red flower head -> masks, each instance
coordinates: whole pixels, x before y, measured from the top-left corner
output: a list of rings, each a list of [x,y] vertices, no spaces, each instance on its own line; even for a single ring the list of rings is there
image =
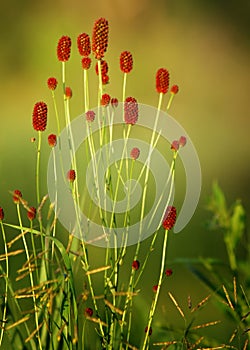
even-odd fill
[[[68,61],[70,57],[71,47],[71,41],[70,37],[66,36],[62,36],[59,40],[58,42],[57,49],[57,56],[59,61],[64,62]]]
[[[34,220],[34,219],[36,216],[36,208],[32,207],[30,207],[27,212],[27,216],[30,221]]]
[[[32,118],[33,122],[33,128],[37,131],[43,131],[46,129],[47,121],[47,115],[48,109],[46,103],[42,102],[37,102],[34,107],[33,112]]]
[[[172,269],[166,269],[165,274],[167,277],[171,276],[173,273]]]
[[[50,134],[48,137],[48,142],[49,146],[54,147],[55,147],[57,142],[57,138],[55,134]]]
[[[56,88],[58,83],[56,78],[52,77],[50,77],[49,79],[48,77],[47,84],[48,88],[51,90],[55,90]]]
[[[109,76],[105,74],[106,75],[102,75],[102,84],[105,85],[109,83]]]
[[[4,211],[2,207],[0,207],[0,220],[1,222],[4,218]]]
[[[152,288],[153,292],[156,293],[158,289],[158,285],[154,285]]]
[[[83,57],[81,63],[82,61],[82,67],[84,70],[88,70],[90,68],[91,64],[91,58],[87,57]]]
[[[15,190],[13,194],[13,200],[15,204],[19,204],[20,202],[21,197],[22,199],[22,195],[21,191],[17,190]]]
[[[94,54],[96,59],[100,59],[103,58],[108,46],[108,34],[109,30],[108,21],[104,18],[99,18],[94,24],[92,39],[92,50]]]
[[[88,308],[85,309],[85,316],[87,316],[92,317],[93,313],[93,309],[88,307]]]
[[[70,169],[67,174],[67,178],[69,182],[73,183],[75,181],[76,177],[76,175],[75,170],[71,169]]]
[[[80,55],[85,56],[89,56],[91,52],[90,38],[88,34],[84,33],[83,33],[79,35],[77,39],[77,44]]]
[[[132,97],[127,97],[124,104],[124,119],[126,124],[130,124],[132,125],[136,124],[136,123],[138,119],[138,104],[136,99]]]
[[[187,140],[185,136],[181,136],[179,140],[179,145],[180,147],[184,147],[186,144]]]
[[[176,208],[172,206],[168,206],[165,213],[163,220],[162,225],[165,230],[169,230],[175,225],[176,219]]]
[[[171,145],[171,149],[174,149],[172,150],[177,151],[179,148],[179,141],[178,140],[174,140]]]
[[[130,155],[133,160],[139,159],[138,158],[140,154],[140,150],[136,147],[135,147],[131,150]]]
[[[132,263],[132,269],[137,271],[139,268],[140,264],[138,260],[134,260]]]
[[[124,73],[128,73],[132,70],[133,66],[133,59],[132,55],[129,51],[125,51],[121,53],[120,58],[120,68]]]
[[[107,107],[110,102],[111,98],[109,94],[103,94],[101,100],[101,105]]]
[[[104,60],[100,60],[101,70],[101,72],[102,76],[107,75],[108,71],[108,63]],[[99,75],[98,63],[96,63],[95,70],[97,75]]]
[[[116,98],[111,98],[111,104],[113,108],[116,108],[118,105],[118,99]]]
[[[91,110],[90,110],[85,113],[86,119],[88,122],[93,122],[95,118],[95,112]]]
[[[72,89],[69,87],[65,87],[65,95],[66,99],[71,99],[72,97]]]
[[[156,89],[158,93],[161,93],[166,94],[168,90],[169,86],[169,74],[168,70],[164,68],[161,68],[157,71],[156,76]]]
[[[170,90],[171,93],[175,95],[178,93],[179,89],[178,85],[173,85]]]

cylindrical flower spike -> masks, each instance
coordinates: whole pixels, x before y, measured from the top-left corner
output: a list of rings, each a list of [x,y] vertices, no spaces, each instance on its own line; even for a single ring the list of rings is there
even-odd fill
[[[173,206],[168,206],[165,213],[163,220],[162,225],[165,230],[169,230],[175,225],[176,219],[176,208]]]
[[[30,221],[34,220],[36,216],[36,208],[34,207],[30,207],[27,212],[27,216]]]
[[[74,182],[76,178],[76,174],[74,169],[70,169],[67,174],[67,178],[69,182],[73,183]]]
[[[58,83],[56,78],[52,77],[50,77],[49,79],[48,77],[47,84],[48,88],[51,90],[55,90],[56,88]]]
[[[91,48],[90,39],[89,35],[87,33],[83,33],[78,36],[77,41],[78,50],[80,54],[80,55],[85,56],[89,56],[91,52]]]
[[[136,99],[132,97],[127,97],[124,104],[124,119],[126,124],[130,124],[132,125],[136,124],[136,123],[138,119],[138,104]]]
[[[32,118],[33,124],[33,128],[37,131],[43,131],[46,129],[47,121],[47,115],[48,109],[46,103],[42,102],[37,102],[34,107],[33,112]]]
[[[109,30],[108,21],[104,18],[99,18],[94,24],[92,39],[92,50],[96,59],[100,59],[103,58],[108,46],[108,34]]]
[[[101,69],[101,73],[103,77],[104,76],[107,75],[108,71],[108,63],[104,60],[100,60]],[[95,70],[97,75],[99,75],[98,63],[96,63]]]
[[[57,56],[59,61],[64,62],[68,61],[70,57],[71,49],[71,41],[70,37],[66,36],[63,36],[59,39],[57,47]]]
[[[4,211],[2,207],[0,207],[0,220],[1,222],[4,218]]]
[[[133,68],[133,59],[132,55],[129,51],[125,51],[121,53],[120,58],[120,67],[121,71],[125,73],[129,73]]]
[[[81,63],[82,63],[82,67],[84,70],[88,70],[90,68],[91,64],[91,58],[87,57],[83,57]]]
[[[22,195],[21,191],[17,190],[16,189],[13,193],[13,200],[15,204],[19,204],[20,202],[21,197],[22,199]]]
[[[57,142],[57,138],[55,134],[50,134],[48,137],[48,143],[50,147],[55,147]]]
[[[164,68],[159,68],[156,74],[156,89],[158,93],[161,93],[166,94],[168,90],[169,86],[169,74],[168,70]]]

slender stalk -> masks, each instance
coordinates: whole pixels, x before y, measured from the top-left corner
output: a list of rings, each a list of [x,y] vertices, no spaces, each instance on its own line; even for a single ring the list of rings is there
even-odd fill
[[[8,251],[6,237],[4,227],[1,219],[0,223],[2,234],[4,245],[5,257],[6,267],[5,276],[6,274],[5,283],[5,289],[3,305],[4,305],[3,310],[2,321],[0,335],[0,348],[2,343],[7,319],[6,317],[7,313],[7,308],[8,290],[8,286],[9,272],[9,268]]]
[[[158,282],[158,286],[156,291],[155,296],[152,302],[149,314],[147,327],[147,331],[146,331],[144,340],[143,345],[141,349],[142,350],[148,349],[148,344],[147,346],[150,329],[155,311],[162,283],[162,281],[164,274],[164,269],[166,256],[166,252],[168,236],[168,230],[165,230],[164,243],[163,241],[162,255],[160,272]]]
[[[21,215],[20,210],[20,205],[21,204],[17,203],[17,211],[18,219],[22,235],[23,243],[25,251],[28,264],[29,270],[30,283],[32,288],[32,295],[34,307],[34,313],[36,326],[37,332],[37,337],[38,341],[39,349],[42,350],[42,345],[40,336],[39,331],[39,330],[38,309],[36,301],[35,293],[34,288],[34,283],[32,271],[30,261],[30,257],[27,243],[25,237],[25,232],[23,227]]]
[[[40,171],[40,163],[41,145],[41,131],[38,131],[38,139],[37,154],[36,171],[36,187],[37,203],[39,206],[40,202],[40,181],[39,177]]]

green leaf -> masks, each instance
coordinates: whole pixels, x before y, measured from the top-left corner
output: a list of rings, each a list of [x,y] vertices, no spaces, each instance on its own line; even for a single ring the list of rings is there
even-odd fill
[[[207,209],[213,212],[216,220],[218,223],[220,227],[224,228],[228,227],[228,213],[225,196],[223,192],[219,186],[217,182],[214,182],[212,188],[212,194],[209,198],[208,202]]]
[[[234,207],[232,217],[231,215],[230,225],[231,231],[230,229],[231,245],[234,250],[242,237],[244,233],[245,229],[245,211],[242,205],[239,201],[237,201]]]

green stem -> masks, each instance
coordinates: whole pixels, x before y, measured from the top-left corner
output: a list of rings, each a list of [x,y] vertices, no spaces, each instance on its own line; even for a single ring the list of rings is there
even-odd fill
[[[40,185],[39,181],[40,167],[40,162],[41,144],[41,131],[38,131],[38,139],[37,154],[36,171],[36,187],[37,201],[38,207],[40,204]]]
[[[22,220],[20,210],[20,206],[18,202],[17,207],[17,211],[18,219],[22,235],[23,242],[25,250],[27,260],[28,264],[29,272],[30,282],[32,289],[32,295],[34,307],[34,311],[36,327],[37,331],[37,336],[39,347],[40,350],[42,350],[41,337],[40,339],[39,329],[38,310],[37,303],[36,305],[36,300],[34,288],[34,283],[32,271],[30,261],[30,257],[27,244],[25,237],[25,232],[23,228]]]
[[[1,328],[0,337],[0,348],[2,343],[5,329],[6,321],[7,321],[6,317],[7,313],[7,308],[8,290],[8,284],[7,282],[9,278],[9,268],[8,251],[6,237],[4,227],[2,221],[0,221],[0,222],[2,233],[4,244],[5,258],[6,264],[6,268],[5,277],[6,275],[5,282],[5,289],[3,305],[4,305],[3,312]]]
[[[148,322],[147,326],[147,330],[145,336],[143,345],[141,349],[142,350],[148,349],[148,340],[150,329],[155,311],[162,283],[162,281],[164,274],[164,269],[166,256],[166,252],[168,236],[168,230],[166,230],[165,233],[162,251],[161,267],[159,276],[158,285],[155,296],[152,302],[149,314]]]

